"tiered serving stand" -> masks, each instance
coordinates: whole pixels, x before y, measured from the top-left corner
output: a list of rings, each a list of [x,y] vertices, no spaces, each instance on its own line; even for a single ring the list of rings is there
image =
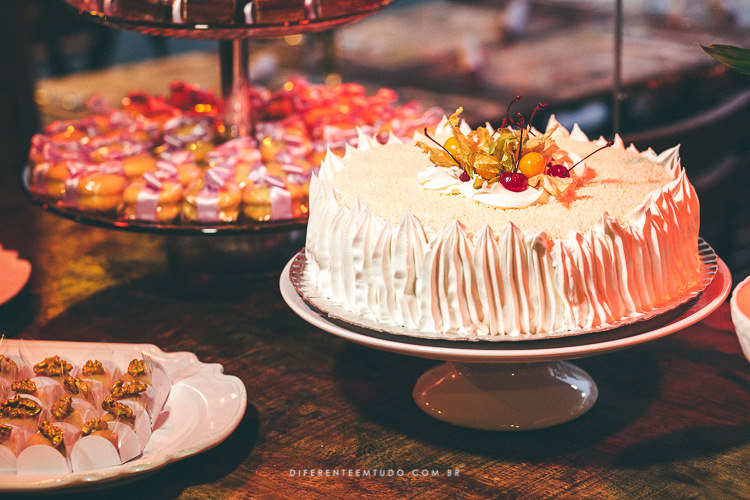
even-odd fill
[[[360,19],[391,4],[394,0],[82,0],[63,0],[87,18],[114,27],[154,35],[185,38],[219,40],[221,88],[223,106],[218,129],[224,140],[252,134],[253,116],[249,98],[250,75],[249,58],[250,40],[322,31]],[[99,214],[62,205],[30,190],[30,172],[28,167],[24,170],[23,183],[26,193],[35,204],[56,215],[82,223],[117,230],[168,235],[168,253],[173,269],[211,272],[210,263],[223,263],[218,272],[253,271],[265,268],[276,261],[275,256],[292,254],[301,247],[307,217],[281,220],[256,221],[241,217],[235,223],[168,223],[122,220],[111,214]],[[229,237],[207,238],[202,236],[219,234]],[[240,255],[248,266],[244,267],[237,262]]]
[[[95,21],[115,27],[153,35],[187,38],[219,40],[221,88],[223,105],[219,131],[225,139],[252,134],[252,112],[248,90],[250,86],[249,40],[323,31],[360,19],[391,4],[394,0],[109,0],[63,0],[83,15]],[[32,194],[32,200],[54,213],[78,221],[111,228],[139,231],[164,231],[189,234],[204,233],[288,230],[303,227],[307,218],[264,222],[244,221],[239,224],[169,224],[114,220],[109,215],[99,215],[56,205],[41,197]],[[23,181],[28,191],[28,171]]]

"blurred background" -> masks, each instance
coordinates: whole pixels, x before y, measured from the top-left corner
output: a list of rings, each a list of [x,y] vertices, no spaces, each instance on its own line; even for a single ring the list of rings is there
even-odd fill
[[[605,0],[402,0],[363,20],[319,33],[250,41],[250,76],[254,83],[276,89],[291,75],[303,74],[315,82],[357,81],[369,88],[391,87],[405,100],[417,99],[426,106],[438,105],[449,112],[462,105],[465,118],[474,125],[499,122],[514,96],[524,96],[514,110],[527,114],[539,101],[549,104],[534,123],[542,127],[551,113],[567,128],[577,122],[590,137],[611,137],[615,131],[641,149],[652,147],[658,152],[680,143],[683,162],[702,202],[702,232],[739,279],[750,273],[750,206],[748,195],[750,78],[715,62],[698,45],[729,44],[750,48],[750,2],[741,0]],[[50,121],[83,115],[85,101],[97,92],[115,103],[131,89],[163,94],[174,79],[220,90],[218,41],[165,38],[110,28],[93,22],[59,0],[2,0],[4,11],[0,21],[0,117],[0,135],[9,165],[23,165],[30,135]],[[622,5],[621,58],[616,58],[616,5]]]

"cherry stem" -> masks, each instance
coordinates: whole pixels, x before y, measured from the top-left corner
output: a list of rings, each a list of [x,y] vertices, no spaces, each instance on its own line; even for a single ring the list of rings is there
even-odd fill
[[[514,172],[518,171],[519,165],[520,167],[521,152],[523,144],[523,133],[524,129],[523,125],[520,129],[520,137],[517,152],[516,164],[515,165]]]
[[[460,163],[445,147],[432,137],[429,134],[426,127],[424,129],[424,135],[429,139],[436,144],[448,154],[457,164],[458,166],[462,165]]]
[[[610,147],[615,143],[611,140],[610,140],[603,146],[590,153],[586,156],[574,164],[574,165],[567,169],[568,173],[572,170],[578,165],[590,157],[606,148]]]
[[[510,117],[510,111],[513,105],[517,102],[521,100],[522,100],[522,96],[518,95],[510,102],[506,110],[506,113],[503,119],[501,124],[501,128],[504,128],[509,124],[507,123],[514,124],[513,120]]]
[[[532,112],[528,124],[529,122],[529,133],[533,135],[531,131],[531,125],[535,116],[536,113],[544,107],[548,106],[546,105],[548,104],[544,103],[539,102]]]

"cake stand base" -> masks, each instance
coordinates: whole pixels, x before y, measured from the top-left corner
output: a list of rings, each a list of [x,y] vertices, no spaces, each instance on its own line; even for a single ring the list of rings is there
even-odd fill
[[[731,273],[725,263],[717,257],[711,265],[715,267],[715,272],[706,288],[687,310],[663,324],[655,326],[647,321],[591,335],[579,335],[544,341],[491,342],[483,341],[473,342],[424,339],[368,329],[339,321],[307,302],[291,277],[300,275],[296,256],[287,263],[280,278],[280,290],[283,298],[293,311],[312,325],[348,341],[388,352],[436,360],[445,362],[427,371],[415,384],[413,397],[418,406],[429,415],[449,423],[474,429],[504,431],[546,428],[572,420],[582,415],[595,404],[598,394],[597,385],[586,372],[565,360],[604,354],[628,348],[672,334],[700,321],[721,306],[731,291]]]
[[[430,416],[448,423],[469,428],[494,431],[529,430],[549,427],[575,419],[588,411],[596,401],[599,392],[594,381],[585,371],[563,360],[543,363],[495,364],[445,362],[429,370],[417,381],[413,393],[413,397],[418,407]]]

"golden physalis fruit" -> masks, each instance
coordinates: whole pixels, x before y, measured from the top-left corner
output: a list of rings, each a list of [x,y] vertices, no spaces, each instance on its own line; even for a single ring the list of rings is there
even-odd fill
[[[460,154],[458,140],[453,136],[448,138],[445,142],[443,146],[446,151],[453,155],[457,155]]]
[[[534,152],[529,152],[522,156],[519,162],[518,171],[528,178],[530,178],[545,172],[546,163],[544,158],[540,153]]]

